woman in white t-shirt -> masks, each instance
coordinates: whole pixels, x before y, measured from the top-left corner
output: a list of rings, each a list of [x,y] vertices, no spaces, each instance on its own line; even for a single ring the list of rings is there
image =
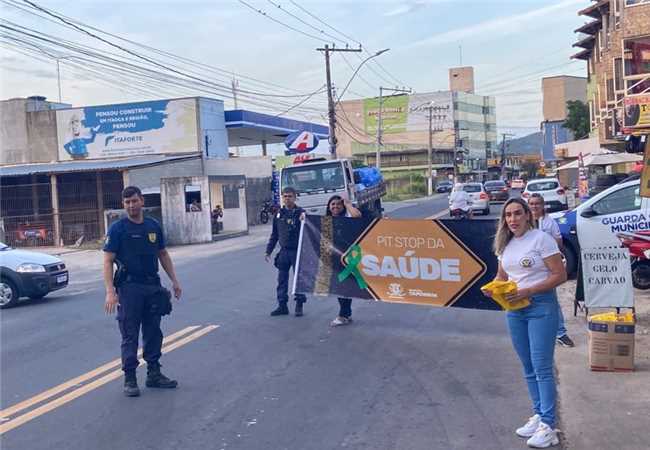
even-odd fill
[[[566,281],[566,273],[557,243],[551,236],[535,227],[532,214],[526,202],[519,198],[512,198],[504,204],[494,244],[494,248],[499,260],[497,280],[510,280],[516,282],[518,288],[517,292],[508,296],[508,301],[515,302],[528,297],[532,303],[523,309],[507,312],[506,316],[514,349],[520,358],[533,407],[534,414],[525,425],[516,430],[517,435],[529,438],[527,444],[532,447],[545,448],[559,443],[556,429],[556,388],[554,376],[553,358],[558,322],[558,306],[555,288]]]
[[[344,199],[338,195],[333,195],[328,201],[326,215],[337,217],[347,217],[358,218],[362,216],[361,212],[351,204],[350,200]],[[339,307],[339,313],[335,319],[331,322],[331,326],[338,326],[347,325],[352,322],[351,315],[352,314],[351,307],[352,299],[348,298],[338,297]]]

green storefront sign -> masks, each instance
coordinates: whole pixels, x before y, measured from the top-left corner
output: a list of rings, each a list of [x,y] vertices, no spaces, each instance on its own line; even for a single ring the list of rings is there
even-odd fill
[[[382,101],[382,131],[384,134],[405,132],[407,128],[409,96],[404,95],[392,96],[384,97]],[[377,133],[379,112],[379,98],[364,99],[364,125],[366,133],[373,135]]]

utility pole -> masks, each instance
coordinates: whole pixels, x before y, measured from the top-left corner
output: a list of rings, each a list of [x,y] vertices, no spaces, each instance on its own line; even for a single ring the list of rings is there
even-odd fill
[[[377,133],[376,156],[376,165],[377,169],[381,169],[381,148],[383,144],[382,140],[383,138],[383,103],[384,99],[383,92],[385,91],[392,92],[398,94],[412,94],[412,89],[388,88],[380,86],[379,91],[379,108],[377,118]]]
[[[234,107],[236,111],[238,108],[238,99],[237,94],[238,94],[237,90],[239,86],[239,83],[237,79],[233,76],[231,83],[232,88],[232,92],[234,103]]]
[[[58,102],[61,103],[62,101],[61,85],[60,68],[60,58],[56,59],[57,68],[57,72],[58,92]]]
[[[511,137],[514,137],[514,135],[506,133],[502,133],[502,140],[500,160],[501,172],[501,178],[505,180],[506,178],[506,151],[507,139]]]
[[[363,50],[360,48],[356,49],[344,48],[336,48],[333,44],[331,48],[327,44],[322,48],[317,48],[317,51],[324,52],[325,56],[326,70],[326,79],[328,95],[328,108],[330,152],[333,158],[336,158],[336,148],[337,144],[336,133],[336,122],[335,105],[332,84],[331,78],[330,57],[330,52],[355,52],[359,53]]]
[[[233,72],[233,77],[231,81],[232,92],[234,104],[234,109],[238,111],[238,103],[237,90],[239,86],[239,81],[235,78],[235,74]],[[235,146],[235,153],[238,157],[242,155],[241,154],[239,146]],[[263,153],[266,153],[266,149],[264,147],[263,149]]]
[[[427,161],[427,192],[430,197],[433,193],[433,178],[432,174],[433,154],[433,133],[436,132],[442,131],[442,127],[433,127],[434,112],[439,114],[448,111],[448,108],[441,106],[435,106],[432,101],[429,105],[423,108],[428,111],[428,128],[429,134],[428,138]]]

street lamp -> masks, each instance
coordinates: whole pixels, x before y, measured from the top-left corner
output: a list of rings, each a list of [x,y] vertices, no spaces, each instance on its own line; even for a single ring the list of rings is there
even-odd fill
[[[352,76],[349,80],[342,92],[339,96],[339,102],[343,97],[344,95],[351,83],[354,79],[363,65],[370,60],[390,50],[391,49],[387,48],[378,51],[365,59],[359,64]]]
[[[75,57],[71,55],[67,55],[69,56],[64,56],[54,57],[56,61],[57,69],[57,73],[58,95],[58,102],[61,103],[62,101],[61,78],[60,75],[60,60],[65,59],[70,59]]]

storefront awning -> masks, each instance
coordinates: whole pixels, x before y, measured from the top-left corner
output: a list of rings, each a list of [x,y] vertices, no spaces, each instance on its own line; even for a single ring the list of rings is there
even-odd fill
[[[46,163],[40,163],[13,165],[0,167],[0,176],[4,177],[15,176],[54,174],[76,172],[90,172],[114,170],[122,170],[165,163],[190,159],[201,158],[198,154],[183,155],[153,155],[116,159],[108,159],[86,160],[70,161]]]
[[[329,135],[329,129],[325,125],[291,119],[244,110],[232,110],[230,111],[225,111],[225,119],[229,146],[240,146],[259,145],[265,142],[266,144],[283,143],[288,135],[297,131],[310,131],[321,140],[327,140]]]

